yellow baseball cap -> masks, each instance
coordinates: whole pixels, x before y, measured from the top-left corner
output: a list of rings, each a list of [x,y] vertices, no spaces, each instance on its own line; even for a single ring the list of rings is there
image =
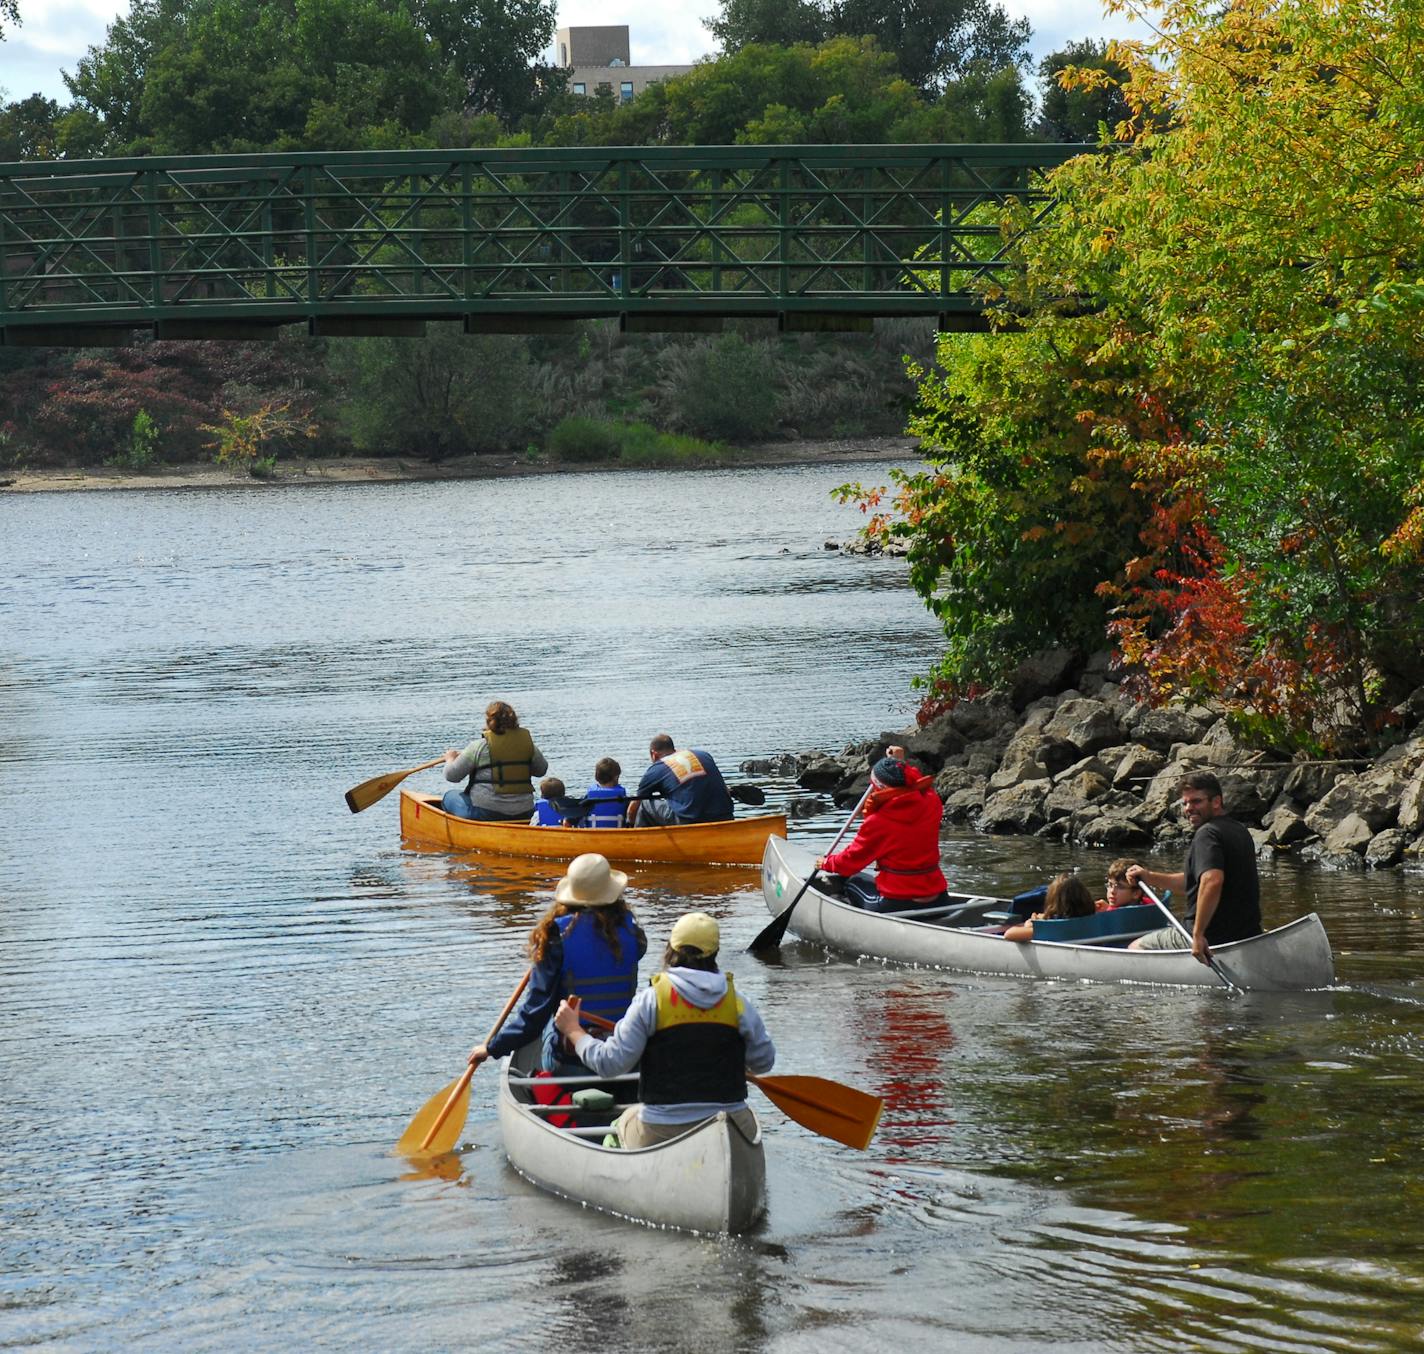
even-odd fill
[[[708,914],[701,912],[684,914],[675,924],[670,935],[670,946],[674,949],[684,948],[696,951],[704,957],[709,957],[717,953],[720,947],[720,932],[718,922]]]

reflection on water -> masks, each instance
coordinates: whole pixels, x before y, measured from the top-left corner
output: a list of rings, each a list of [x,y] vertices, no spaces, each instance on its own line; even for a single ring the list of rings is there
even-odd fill
[[[491,695],[513,699],[563,778],[581,786],[604,754],[638,775],[649,734],[665,726],[735,762],[772,751],[827,746],[907,718],[907,678],[933,654],[935,637],[893,562],[847,559],[820,546],[856,523],[825,491],[876,466],[229,494],[37,496],[0,501],[9,570],[0,585],[0,1134],[0,1345],[212,1349],[295,1346],[860,1350],[885,1341],[989,1349],[1417,1349],[1424,1287],[1418,1159],[1424,918],[1418,875],[1337,876],[1280,864],[1264,878],[1270,920],[1319,910],[1334,941],[1341,984],[1333,993],[1246,997],[955,976],[839,958],[794,942],[767,964],[739,952],[767,921],[755,870],[633,865],[630,898],[656,954],[679,913],[701,907],[721,919],[727,962],[774,1032],[782,1070],[828,1076],[886,1096],[881,1135],[863,1155],[825,1143],[761,1104],[768,1135],[770,1214],[752,1237],[713,1241],[638,1228],[543,1195],[510,1171],[499,1149],[491,1068],[476,1075],[464,1151],[421,1173],[389,1151],[412,1114],[459,1069],[523,970],[526,932],[548,906],[562,865],[400,848],[394,797],[353,818],[340,800],[348,785],[467,741]],[[1075,863],[1100,875],[1106,853],[960,833],[945,837],[946,866],[958,887],[1007,894]],[[841,822],[829,806],[795,832],[828,840]],[[799,792],[766,778],[770,808]]]

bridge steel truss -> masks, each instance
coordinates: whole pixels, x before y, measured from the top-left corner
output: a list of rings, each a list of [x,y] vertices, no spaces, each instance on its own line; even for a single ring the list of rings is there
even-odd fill
[[[716,328],[727,317],[773,317],[787,329],[867,329],[875,316],[932,315],[945,329],[982,324],[985,288],[1013,269],[1003,207],[1021,202],[1023,228],[1032,229],[1053,208],[1047,173],[1085,147],[1033,144],[515,149],[286,154],[0,164],[0,343],[35,344],[126,342],[139,327],[168,338],[271,336],[282,325],[302,323],[314,334],[415,333],[426,320],[462,320],[468,330],[556,330],[577,319],[617,316],[628,329]]]

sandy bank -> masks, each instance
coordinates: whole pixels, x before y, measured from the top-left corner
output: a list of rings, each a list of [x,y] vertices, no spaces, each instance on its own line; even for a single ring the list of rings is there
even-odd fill
[[[273,479],[256,479],[247,473],[205,463],[165,466],[137,472],[107,466],[42,470],[17,470],[0,474],[0,492],[50,492],[84,490],[266,487],[342,483],[365,483],[494,478],[595,471],[615,473],[625,467],[533,461],[520,453],[459,458],[436,464],[413,458],[316,458],[280,463]],[[722,461],[699,467],[812,464],[882,460],[889,462],[919,459],[914,438],[896,436],[771,442],[740,448]]]

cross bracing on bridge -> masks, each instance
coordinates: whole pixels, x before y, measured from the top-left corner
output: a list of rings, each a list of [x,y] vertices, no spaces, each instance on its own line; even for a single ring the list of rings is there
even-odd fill
[[[628,328],[712,327],[727,317],[774,317],[790,328],[866,328],[874,316],[925,315],[948,327],[972,323],[984,310],[984,289],[1014,268],[1002,207],[1020,202],[1022,229],[1032,229],[1053,206],[1045,176],[1084,146],[990,145],[590,148],[314,153],[0,164],[0,343],[125,342],[138,327],[162,337],[261,336],[298,322],[314,333],[416,332],[425,320],[463,320],[469,329],[539,329],[586,318],[619,317]]]

